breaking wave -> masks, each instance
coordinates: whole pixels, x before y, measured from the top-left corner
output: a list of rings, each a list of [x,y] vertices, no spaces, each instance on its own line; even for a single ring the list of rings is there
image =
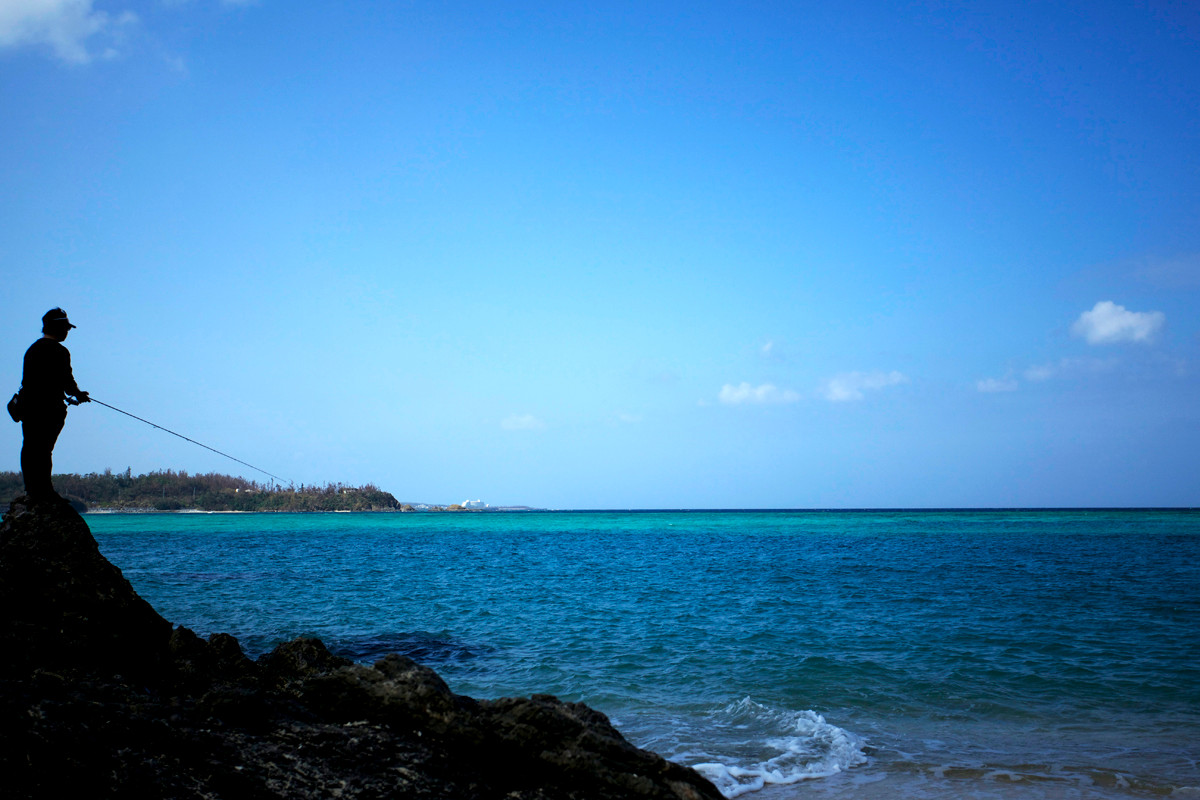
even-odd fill
[[[716,711],[713,721],[717,740],[723,745],[710,751],[708,760],[698,753],[691,754],[690,765],[715,784],[726,797],[731,798],[772,785],[792,784],[807,780],[828,777],[866,762],[861,738],[826,721],[822,715],[810,710],[798,711],[776,710],[746,698]]]

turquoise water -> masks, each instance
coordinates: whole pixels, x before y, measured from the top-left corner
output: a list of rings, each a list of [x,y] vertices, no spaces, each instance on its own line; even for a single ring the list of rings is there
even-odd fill
[[[318,635],[334,650],[366,662],[394,650],[437,668],[455,691],[479,697],[551,693],[600,708],[633,742],[703,771],[730,797],[1069,798],[1200,797],[1200,512],[1015,511],[1011,512],[750,512],[403,514],[144,514],[87,516],[102,550],[164,617],[202,633],[230,632],[252,656],[297,635]]]

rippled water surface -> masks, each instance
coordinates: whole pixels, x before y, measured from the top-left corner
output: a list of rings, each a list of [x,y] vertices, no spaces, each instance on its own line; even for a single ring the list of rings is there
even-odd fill
[[[632,741],[706,772],[730,797],[753,792],[762,800],[813,796],[947,798],[1200,797],[1200,512],[1042,512],[668,512],[248,515],[214,514],[90,515],[87,519],[103,551],[165,617],[202,633],[232,632],[252,656],[297,635],[318,635],[334,650],[366,662],[388,652],[403,652],[437,669],[456,691],[480,697],[550,693],[604,710]]]

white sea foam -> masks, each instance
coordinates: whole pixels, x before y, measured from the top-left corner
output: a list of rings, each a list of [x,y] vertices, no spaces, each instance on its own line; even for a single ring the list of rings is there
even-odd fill
[[[746,698],[717,711],[713,725],[727,732],[729,740],[740,739],[731,750],[736,754],[690,764],[716,785],[725,797],[732,798],[772,785],[792,784],[807,780],[828,777],[867,761],[859,737],[826,721],[822,715],[810,710],[801,711],[775,710]]]

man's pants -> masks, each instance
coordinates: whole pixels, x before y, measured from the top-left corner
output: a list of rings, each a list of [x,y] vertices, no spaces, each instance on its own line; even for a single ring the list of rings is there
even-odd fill
[[[21,466],[26,493],[32,499],[50,498],[55,494],[51,480],[52,468],[52,451],[65,424],[66,410],[65,406],[60,410],[54,409],[23,414],[22,426],[23,436],[23,444],[21,452]]]

